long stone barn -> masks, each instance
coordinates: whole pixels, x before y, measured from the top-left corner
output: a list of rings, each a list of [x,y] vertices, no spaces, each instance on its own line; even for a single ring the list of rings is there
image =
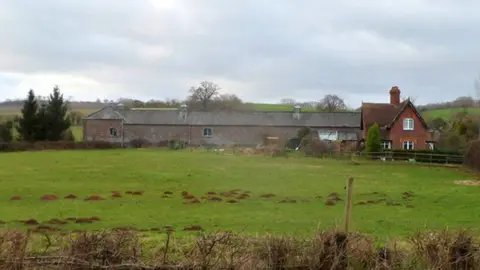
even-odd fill
[[[298,130],[303,127],[309,127],[318,134],[318,139],[332,141],[357,141],[361,135],[360,127],[362,115],[358,112],[302,112],[301,107],[297,106],[293,107],[291,112],[249,111],[190,111],[185,104],[177,109],[166,110],[150,109],[125,109],[122,105],[108,106],[87,116],[83,123],[83,140],[88,141],[106,141],[126,144],[135,139],[142,139],[154,144],[173,139],[186,141],[189,145],[207,146],[220,145],[257,146],[263,143],[266,137],[276,137],[284,139],[288,139],[296,137]]]

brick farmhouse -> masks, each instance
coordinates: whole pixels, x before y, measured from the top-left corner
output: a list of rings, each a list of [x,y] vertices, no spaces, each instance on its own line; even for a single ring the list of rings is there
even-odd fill
[[[386,147],[402,148],[404,141],[412,142],[412,149],[425,147],[419,141],[425,142],[429,140],[427,126],[410,101],[399,102],[400,93],[397,87],[398,95],[390,94],[395,102],[388,104],[381,104],[363,103],[361,112],[303,112],[299,106],[292,107],[292,112],[238,111],[191,111],[185,104],[177,109],[164,110],[154,109],[126,109],[121,105],[105,107],[87,116],[83,122],[83,140],[88,141],[106,141],[127,144],[135,139],[142,139],[154,144],[173,139],[185,141],[190,145],[223,145],[256,146],[264,143],[266,137],[275,137],[287,139],[296,137],[298,130],[303,127],[310,127],[319,140],[336,141],[360,141],[365,137],[367,128],[375,122],[381,125]],[[407,121],[409,126],[401,125]],[[385,118],[377,118],[380,114]]]
[[[381,132],[382,144],[384,149],[403,149],[407,150],[422,149],[429,149],[433,150],[434,146],[432,139],[432,135],[426,123],[410,99],[400,102],[400,89],[395,86],[390,89],[390,103],[362,103],[361,110],[361,123],[362,137],[366,138],[368,130],[372,125],[376,123],[380,126]]]

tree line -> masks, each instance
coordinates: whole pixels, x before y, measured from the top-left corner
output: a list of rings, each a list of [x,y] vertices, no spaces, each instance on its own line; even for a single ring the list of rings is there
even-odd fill
[[[255,110],[255,104],[244,101],[235,94],[220,93],[221,87],[217,84],[210,81],[202,81],[196,86],[192,86],[189,90],[188,96],[183,100],[176,99],[160,100],[150,100],[145,102],[140,100],[120,98],[117,102],[122,103],[125,107],[140,108],[177,108],[185,103],[191,110],[202,110],[206,111],[217,110]],[[292,105],[292,110],[294,105],[316,109],[318,111],[325,111],[329,112],[350,110],[354,110],[347,107],[344,100],[337,95],[327,95],[317,101],[297,102],[292,99],[286,98],[281,100],[279,104]],[[107,104],[110,102],[107,100]]]
[[[74,140],[73,135],[70,129],[71,121],[68,115],[68,103],[65,99],[56,85],[52,92],[45,101],[40,103],[38,98],[35,94],[33,90],[29,91],[26,99],[24,100],[20,115],[12,120],[8,120],[0,125],[0,141],[5,142],[11,142],[15,140],[28,142],[47,141]]]

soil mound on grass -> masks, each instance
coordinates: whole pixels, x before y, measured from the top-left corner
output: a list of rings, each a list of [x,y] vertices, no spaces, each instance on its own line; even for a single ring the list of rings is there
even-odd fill
[[[89,218],[91,219],[89,220],[96,221],[100,221],[101,219],[97,216],[93,216]]]
[[[49,194],[50,195],[42,195],[44,196],[40,197],[40,200],[47,201],[57,200],[58,199],[57,196]]]
[[[208,198],[209,201],[222,201],[222,198],[214,196],[215,197]]]
[[[21,200],[21,197],[19,196],[13,196],[13,198],[12,196],[10,200],[14,200],[13,201],[17,200]]]
[[[336,201],[331,199],[329,199],[325,201],[325,205],[328,206],[332,206],[336,205]]]
[[[68,223],[67,221],[62,220],[54,218],[52,219],[51,219],[48,221],[47,222],[48,224],[55,225],[64,225]]]
[[[173,195],[173,192],[169,191],[165,191],[164,194],[167,195]]]
[[[2,220],[0,220],[0,225],[2,225],[6,224],[6,222]]]
[[[272,198],[276,196],[275,194],[264,194],[259,197],[263,198]]]
[[[472,180],[463,180],[459,181],[455,181],[455,184],[459,185],[474,186],[480,186],[480,181]]]
[[[129,195],[132,195],[133,192],[131,191],[126,191],[125,193]]]
[[[202,227],[198,225],[194,225],[185,227],[184,228],[183,230],[186,231],[201,231],[202,229]]]
[[[65,219],[68,221],[74,221],[77,219],[74,217],[69,217]]]
[[[68,194],[70,195],[65,196],[64,199],[76,199],[77,197],[77,196],[73,194]]]
[[[227,200],[226,202],[230,204],[237,203],[237,200]]]
[[[24,224],[27,225],[37,225],[39,224],[37,220],[33,219],[31,219],[24,221]]]
[[[195,196],[190,194],[186,194],[182,196],[184,197],[182,198],[190,200],[192,199],[195,199]]]
[[[114,198],[119,198],[123,196],[119,193],[114,193],[110,196]]]
[[[84,224],[89,224],[94,222],[89,218],[77,218],[75,221],[75,223]]]
[[[144,191],[134,191],[130,194],[135,195],[143,195],[144,193]]]
[[[215,195],[218,193],[211,191],[206,193],[208,194],[206,195]]]
[[[280,203],[297,203],[297,201],[292,199],[285,199],[279,202]]]
[[[196,199],[194,199],[188,202],[183,203],[186,204],[188,205],[189,204],[197,204],[201,203],[200,200]]]
[[[103,200],[105,199],[100,196],[96,195],[93,195],[88,197],[84,200],[87,201],[98,201]]]

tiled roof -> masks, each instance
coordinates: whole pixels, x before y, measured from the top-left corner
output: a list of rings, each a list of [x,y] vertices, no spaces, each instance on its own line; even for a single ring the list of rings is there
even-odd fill
[[[399,105],[395,105],[387,103],[362,103],[362,108],[363,120],[367,128],[372,125],[376,123],[381,127],[389,126],[393,121],[396,116],[402,111],[407,101],[403,101]]]
[[[299,120],[295,118],[293,112],[270,112],[248,111],[215,111],[211,112],[195,111],[188,111],[186,118],[182,118],[180,110],[115,110],[111,106],[91,115],[86,119],[117,119],[118,115],[122,115],[126,123],[133,124],[162,125],[199,125],[206,126],[210,125],[215,126],[223,125],[264,126],[296,126],[325,127],[342,127],[359,128],[361,116],[360,112],[337,112],[333,113],[319,112],[302,112]]]

